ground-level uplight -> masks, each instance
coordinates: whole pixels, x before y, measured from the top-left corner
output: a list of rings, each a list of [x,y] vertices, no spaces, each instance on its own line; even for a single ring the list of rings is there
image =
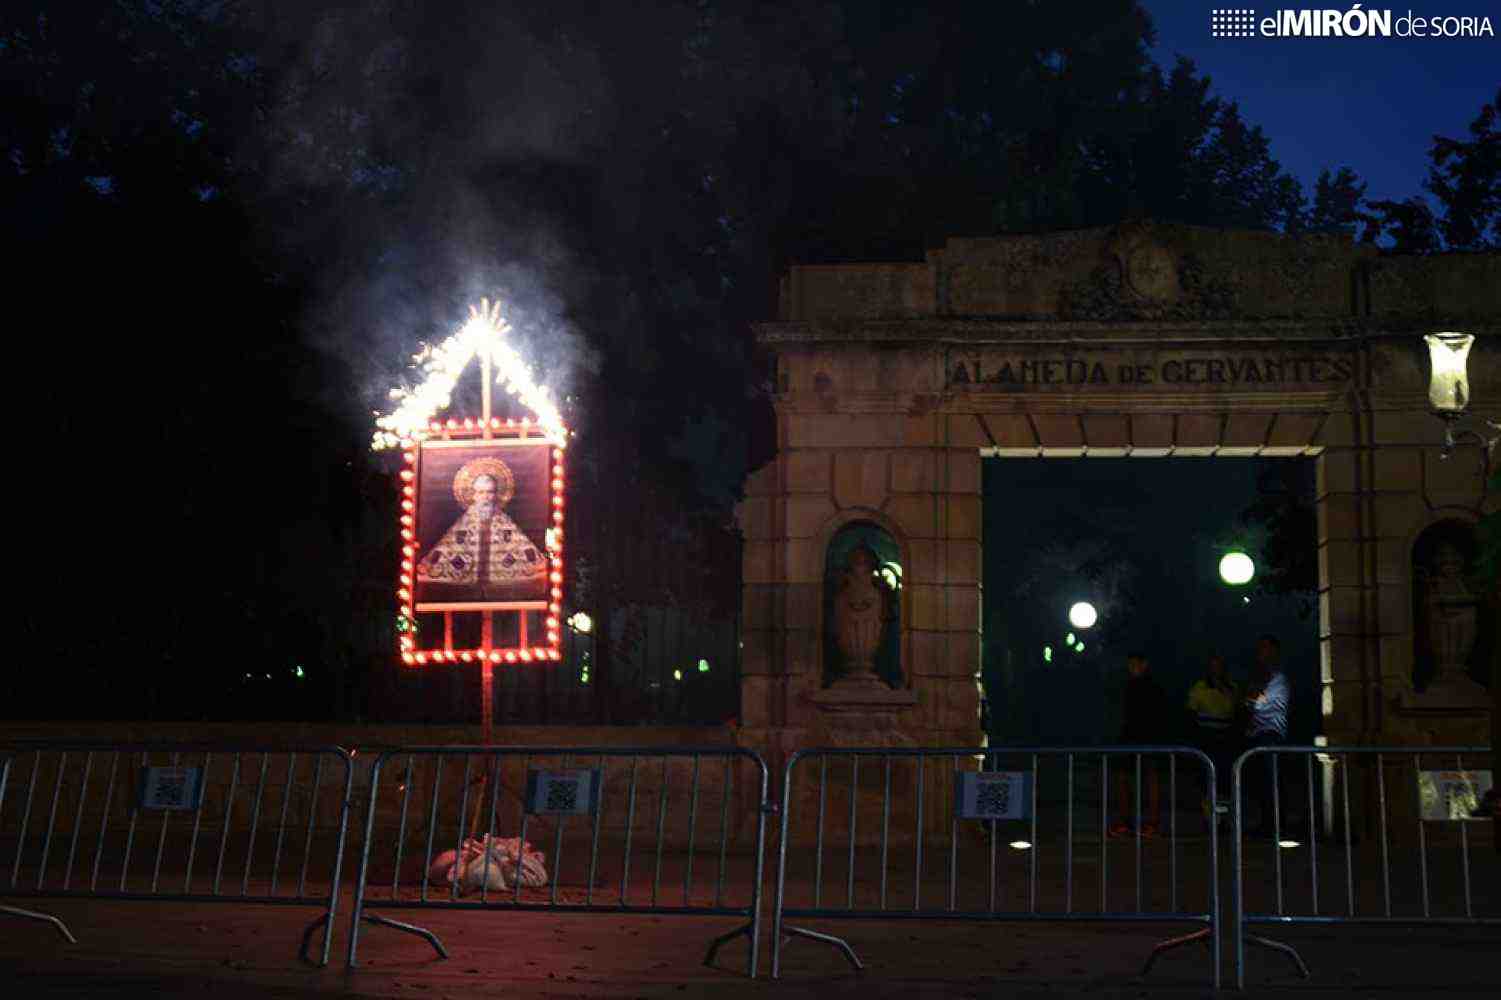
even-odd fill
[[[1088,602],[1077,602],[1070,609],[1068,614],[1070,623],[1075,627],[1081,629],[1088,629],[1096,623],[1098,617],[1097,612],[1093,605]]]
[[[1226,583],[1232,585],[1242,585],[1249,582],[1254,577],[1254,563],[1246,553],[1239,551],[1232,551],[1225,554],[1219,562],[1219,572],[1222,580]]]
[[[1016,850],[1029,850],[1032,846],[1031,842],[1023,840],[1016,840],[1009,843],[1010,847]]]
[[[1301,842],[1294,840],[1284,839],[1278,841],[1278,847],[1285,849],[1293,849],[1301,846]]]

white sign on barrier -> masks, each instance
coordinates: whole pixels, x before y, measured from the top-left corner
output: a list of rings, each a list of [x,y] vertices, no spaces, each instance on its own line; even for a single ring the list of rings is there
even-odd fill
[[[599,769],[582,769],[558,771],[531,769],[528,774],[527,787],[525,799],[527,811],[535,815],[591,815],[598,809],[599,785]]]
[[[1492,772],[1488,770],[1423,770],[1418,773],[1418,785],[1422,819],[1436,821],[1490,819],[1491,811],[1488,797],[1493,791]]]
[[[981,772],[958,771],[956,775],[955,813],[961,819],[1000,820],[1027,819],[1030,815],[1030,789],[1032,777],[1030,773],[1022,771],[1009,772],[1005,771]]]
[[[137,799],[138,808],[146,809],[196,810],[201,803],[203,792],[203,767],[145,767],[141,773]]]

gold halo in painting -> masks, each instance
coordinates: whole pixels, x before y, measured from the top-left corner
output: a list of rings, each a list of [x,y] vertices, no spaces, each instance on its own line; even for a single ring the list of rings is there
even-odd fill
[[[467,508],[473,503],[473,485],[475,480],[483,475],[490,475],[497,483],[497,503],[501,506],[507,504],[514,494],[514,477],[508,466],[499,458],[485,457],[470,461],[460,468],[453,481],[454,496],[461,506]]]

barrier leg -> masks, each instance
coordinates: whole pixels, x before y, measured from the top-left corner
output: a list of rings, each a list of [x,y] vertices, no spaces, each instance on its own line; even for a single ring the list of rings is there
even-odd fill
[[[447,959],[449,955],[437,937],[430,931],[422,927],[394,920],[377,914],[367,912],[361,915],[361,920],[375,924],[385,926],[421,937],[428,941],[434,948],[440,958]]]
[[[16,907],[0,905],[0,913],[11,915],[52,924],[70,944],[77,944],[77,940],[64,923],[57,917],[47,914]]]
[[[310,922],[304,930],[299,951],[299,959],[305,962],[311,962],[308,956],[308,951],[314,931],[320,927],[324,927],[324,941],[323,956],[321,962],[313,963],[321,967],[326,966],[328,962],[328,951],[332,929],[331,911],[326,911]]]
[[[804,937],[829,944],[839,949],[847,960],[856,971],[863,971],[863,966],[853,949],[844,939],[803,928],[787,926],[785,930],[788,939],[795,937]],[[778,945],[785,943],[779,940]]]
[[[1155,945],[1146,960],[1140,974],[1141,979],[1149,975],[1156,960],[1162,953],[1198,942],[1202,943],[1213,952],[1212,945],[1213,928],[1205,927],[1185,935],[1165,940]]]
[[[1283,953],[1294,963],[1301,978],[1306,979],[1311,978],[1310,971],[1296,948],[1285,943],[1245,932],[1244,939],[1251,943],[1267,949]]]
[[[717,953],[721,946],[738,937],[743,936],[750,937],[753,929],[753,922],[749,922],[735,929],[717,937],[711,942],[704,959],[704,966],[712,966]]]

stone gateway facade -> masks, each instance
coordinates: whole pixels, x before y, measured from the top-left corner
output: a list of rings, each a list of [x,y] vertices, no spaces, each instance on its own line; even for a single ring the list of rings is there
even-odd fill
[[[1497,642],[1482,626],[1501,618],[1496,594],[1462,594],[1453,579],[1456,552],[1499,499],[1485,493],[1482,450],[1469,444],[1442,459],[1443,425],[1429,410],[1426,333],[1457,331],[1477,336],[1468,364],[1473,414],[1501,420],[1501,253],[1400,257],[1329,236],[1294,237],[1173,225],[1131,224],[1115,228],[951,241],[921,262],[793,267],[782,281],[779,317],[757,327],[758,341],[775,355],[778,455],[751,475],[738,517],[745,538],[741,743],[763,752],[776,774],[792,749],[813,745],[979,745],[982,457],[1311,456],[1317,464],[1322,730],[1330,743],[1489,743]],[[871,540],[862,551],[894,550],[901,580],[887,579],[879,628],[867,593],[848,599],[830,585],[830,548],[854,531]],[[867,667],[883,634],[893,667],[879,678]],[[1435,689],[1436,655],[1455,684]],[[867,665],[856,678],[843,672],[850,656]]]

